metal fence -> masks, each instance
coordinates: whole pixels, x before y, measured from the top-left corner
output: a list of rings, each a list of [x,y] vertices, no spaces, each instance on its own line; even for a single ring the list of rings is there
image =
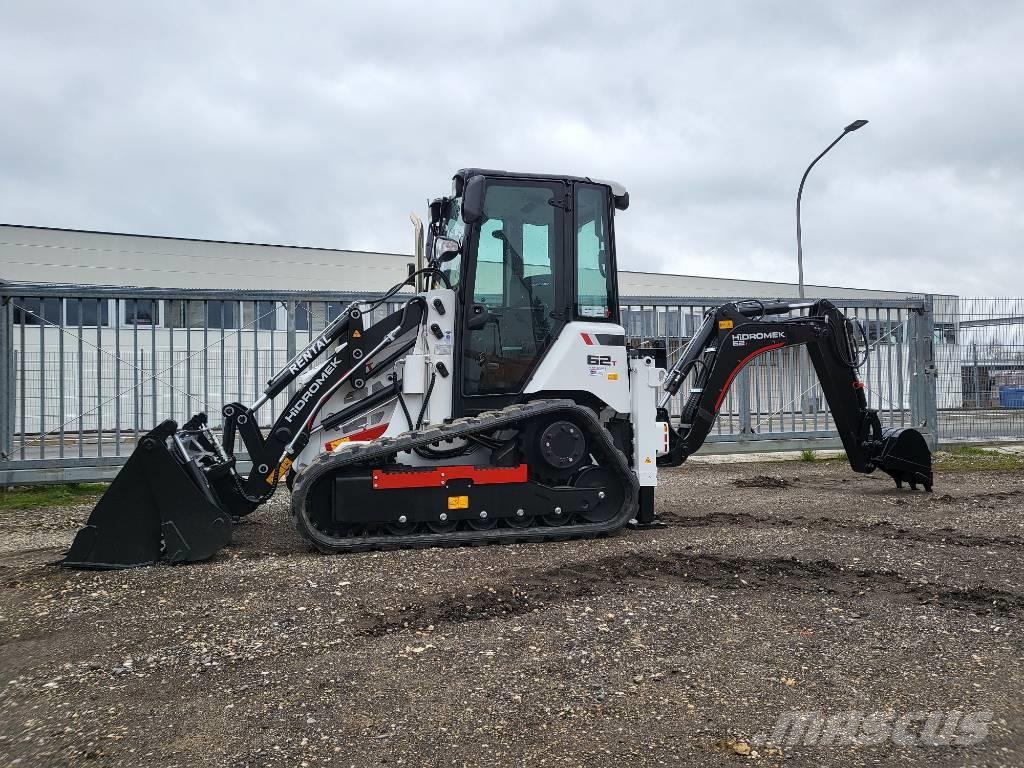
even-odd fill
[[[732,451],[756,450],[760,451],[842,447],[807,351],[799,346],[770,352],[753,359],[737,377],[724,402],[705,450]],[[861,321],[867,341],[867,351],[860,371],[869,405],[878,410],[883,426],[917,426],[932,435],[936,417],[931,359],[932,345],[930,299],[925,297],[895,300],[833,300],[845,314]],[[633,345],[657,343],[666,346],[671,362],[699,326],[705,311],[729,299],[663,297],[624,307],[624,322]],[[674,416],[679,412],[689,386],[685,382],[670,409]]]
[[[109,479],[131,452],[139,435],[166,418],[182,420],[202,409],[218,427],[221,406],[229,401],[256,402],[267,380],[357,295],[345,293],[207,291],[0,284],[0,485]],[[861,375],[870,404],[879,410],[884,425],[919,427],[934,436],[968,439],[982,422],[986,437],[1019,437],[1022,413],[995,404],[991,396],[966,409],[962,395],[962,374],[951,372],[949,360],[962,359],[961,333],[970,326],[960,318],[951,338],[945,320],[937,324],[933,297],[893,300],[836,300],[836,304],[863,323],[870,348]],[[725,401],[706,450],[726,451],[840,447],[833,423],[805,351],[796,347],[761,355],[740,374]],[[631,345],[664,346],[671,360],[680,352],[699,325],[706,310],[728,299],[654,297],[623,299],[622,317]],[[287,392],[261,410],[266,422],[283,407]],[[1009,369],[978,364],[977,377],[1005,374]],[[998,414],[977,423],[963,417],[963,412]],[[399,306],[400,299],[377,308],[375,320]],[[671,405],[678,414],[679,398]]]
[[[946,297],[935,306],[935,355],[936,359],[939,437],[943,442],[1024,439],[1024,298],[976,298]]]

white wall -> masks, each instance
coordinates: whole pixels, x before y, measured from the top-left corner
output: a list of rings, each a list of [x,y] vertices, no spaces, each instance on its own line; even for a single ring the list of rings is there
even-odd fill
[[[0,279],[11,281],[174,288],[294,290],[348,290],[383,291],[405,278],[411,255],[196,240],[0,225]]]

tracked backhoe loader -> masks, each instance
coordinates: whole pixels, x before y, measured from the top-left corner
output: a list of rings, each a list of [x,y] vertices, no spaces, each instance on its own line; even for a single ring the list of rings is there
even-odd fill
[[[702,445],[737,374],[757,355],[796,345],[806,346],[854,471],[884,471],[899,485],[932,489],[931,455],[923,436],[914,429],[883,429],[856,373],[866,345],[861,329],[829,302],[740,301],[714,308],[670,367],[662,350],[630,348],[619,315],[613,216],[628,207],[628,192],[618,184],[585,178],[467,169],[455,174],[452,193],[431,203],[425,264],[380,300],[351,304],[271,380],[256,404],[225,403],[220,437],[200,413],[181,426],[167,420],[145,435],[74,541],[63,564],[82,568],[116,568],[207,559],[229,541],[233,524],[269,500],[283,480],[290,490],[294,525],[314,547],[331,553],[400,547],[556,540],[597,535],[634,523],[653,524],[658,467],[679,466]],[[269,430],[258,426],[257,411],[292,385],[295,393]],[[400,309],[376,323],[367,322],[371,310],[394,297],[404,298]],[[670,418],[667,405],[688,384],[679,423]],[[241,443],[252,463],[248,475],[239,472],[234,454]]]

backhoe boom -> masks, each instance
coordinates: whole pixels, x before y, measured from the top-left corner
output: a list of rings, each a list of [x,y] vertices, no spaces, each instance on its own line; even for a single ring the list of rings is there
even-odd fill
[[[787,347],[805,346],[853,470],[867,474],[879,468],[891,475],[899,486],[906,480],[915,489],[919,483],[930,491],[932,484],[930,453],[922,436],[915,430],[882,429],[877,411],[868,406],[863,383],[856,372],[867,346],[858,344],[857,333],[863,338],[863,330],[829,301],[801,302],[768,302],[752,301],[725,304],[709,312],[697,333],[669,371],[658,419],[670,423],[666,404],[692,375],[693,384],[683,405],[678,428],[670,430],[670,451],[658,459],[662,466],[678,466],[701,447],[711,429],[729,389],[742,369],[758,356]],[[807,314],[791,317],[779,316],[807,309]]]

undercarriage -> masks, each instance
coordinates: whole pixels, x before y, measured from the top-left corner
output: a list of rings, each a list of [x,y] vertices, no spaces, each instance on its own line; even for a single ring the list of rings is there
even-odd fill
[[[325,553],[384,548],[548,540],[594,535],[621,528],[633,515],[639,488],[626,460],[591,410],[569,401],[537,401],[455,420],[439,427],[320,455],[298,478],[292,496],[292,511],[297,530]],[[402,458],[421,448],[439,448],[475,438],[485,438],[495,443],[493,455],[500,463],[485,466],[443,465],[432,468],[403,465]]]

